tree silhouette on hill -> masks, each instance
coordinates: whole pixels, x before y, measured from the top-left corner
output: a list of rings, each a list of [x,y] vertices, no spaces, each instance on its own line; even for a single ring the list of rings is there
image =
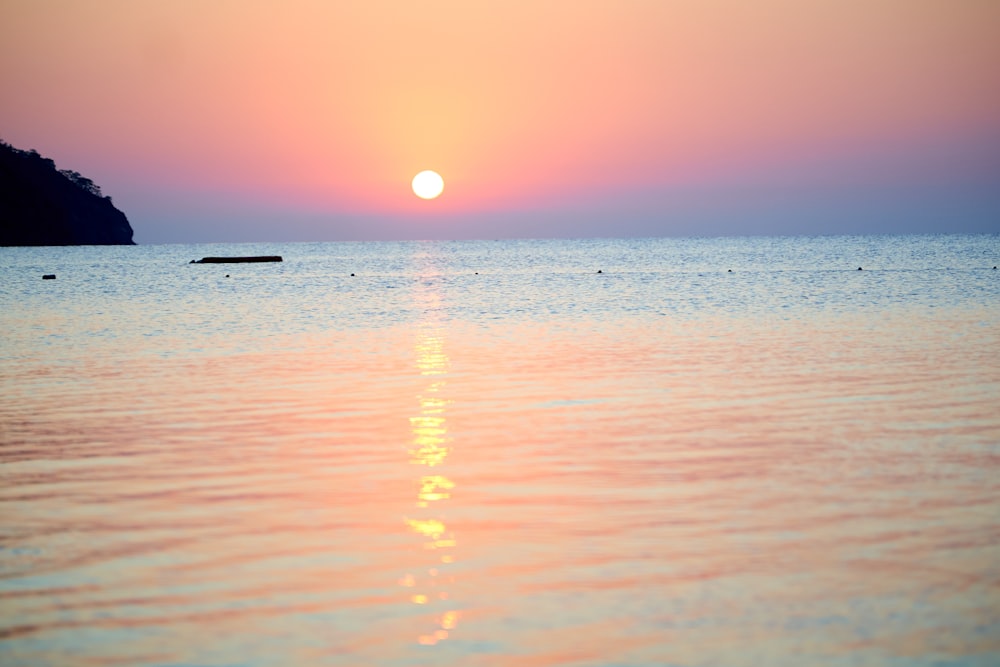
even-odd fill
[[[133,231],[125,215],[113,205],[111,198],[102,194],[101,188],[90,179],[73,170],[58,170],[53,160],[44,157],[34,150],[20,150],[0,140],[0,245],[8,246],[29,245],[132,245]]]

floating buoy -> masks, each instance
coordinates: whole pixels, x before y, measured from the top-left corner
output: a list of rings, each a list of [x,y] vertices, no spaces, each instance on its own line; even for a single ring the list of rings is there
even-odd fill
[[[861,271],[862,269],[862,267],[858,267],[858,269],[856,270]]]
[[[597,272],[599,274],[603,273],[603,271],[599,269]]]

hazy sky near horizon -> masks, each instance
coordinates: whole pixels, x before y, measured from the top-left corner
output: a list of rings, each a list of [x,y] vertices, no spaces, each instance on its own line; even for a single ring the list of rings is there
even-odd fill
[[[1000,2],[993,0],[663,0],[470,1],[184,0],[0,0],[0,138],[23,150],[31,148],[95,180],[128,216],[139,243],[219,241],[868,233],[974,231],[1000,232]],[[439,200],[421,201],[410,192],[410,178],[424,168],[441,172],[446,188]]]

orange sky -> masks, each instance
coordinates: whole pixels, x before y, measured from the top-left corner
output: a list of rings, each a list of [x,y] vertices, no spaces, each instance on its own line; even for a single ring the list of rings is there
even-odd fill
[[[218,221],[214,240],[287,240],[266,216],[303,215],[296,237],[326,240],[359,236],[337,220],[390,220],[377,236],[416,238],[457,231],[427,220],[459,215],[469,236],[494,236],[494,226],[475,227],[476,216],[588,210],[623,211],[649,222],[633,231],[660,235],[684,230],[684,218],[723,217],[741,206],[741,196],[791,198],[809,211],[848,185],[876,190],[881,207],[892,203],[892,192],[948,183],[941,197],[979,197],[968,215],[999,231],[1000,151],[1000,3],[989,0],[742,1],[696,0],[521,2],[400,2],[259,1],[3,0],[0,15],[0,137],[19,148],[32,148],[94,179],[130,217],[138,241],[180,241],[193,215]],[[408,189],[413,173],[433,167],[446,178],[445,195],[432,203],[416,199]],[[261,212],[252,235],[233,225],[251,205]],[[541,225],[537,236],[572,234],[574,229]],[[583,232],[616,231],[594,216]]]

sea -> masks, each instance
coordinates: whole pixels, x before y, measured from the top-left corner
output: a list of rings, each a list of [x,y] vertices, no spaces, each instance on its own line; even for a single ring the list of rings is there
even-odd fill
[[[237,244],[0,248],[0,665],[13,666],[467,666],[471,667],[834,666],[983,666],[1000,664],[1000,269],[1000,235],[932,235]],[[191,264],[203,256],[281,255],[281,264]]]

